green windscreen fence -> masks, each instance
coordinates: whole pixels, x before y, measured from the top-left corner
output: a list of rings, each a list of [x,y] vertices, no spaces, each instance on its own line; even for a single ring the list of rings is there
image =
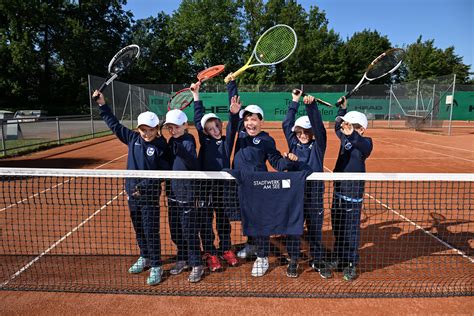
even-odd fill
[[[422,116],[429,115],[438,120],[448,120],[450,116],[450,108],[451,104],[446,102],[446,98],[450,96],[452,92],[440,91],[432,95],[422,96],[417,99],[413,98],[397,98],[396,94],[380,97],[350,98],[349,103],[350,110],[355,110],[365,113],[369,119],[379,119],[383,120],[403,118],[404,115],[418,115]],[[291,102],[291,94],[287,92],[241,92],[240,96],[244,106],[251,104],[258,104],[264,111],[266,121],[282,121],[286,115],[288,107]],[[462,91],[454,93],[452,119],[467,121],[474,120],[474,91]],[[215,92],[211,93],[201,93],[200,97],[207,112],[216,113],[222,120],[227,120],[228,114],[228,96],[226,92]],[[149,95],[149,102],[151,109],[159,115],[165,115],[167,101],[161,96]],[[313,92],[308,91],[307,93],[334,104],[344,92],[337,93],[333,92],[329,93]],[[337,107],[331,108],[320,105],[319,107],[324,121],[333,121],[337,113]],[[190,121],[194,116],[192,105],[184,110]],[[301,102],[298,115],[305,115],[304,106]]]

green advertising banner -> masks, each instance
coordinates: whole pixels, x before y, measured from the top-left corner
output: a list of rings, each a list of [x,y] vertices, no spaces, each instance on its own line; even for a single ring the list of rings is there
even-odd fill
[[[450,105],[446,103],[446,95],[442,95],[439,102],[435,104],[435,109],[431,112],[432,100],[428,99],[418,100],[418,106],[414,100],[402,99],[363,99],[357,98],[349,99],[348,103],[349,110],[355,110],[366,114],[369,119],[400,119],[405,114],[418,115],[422,116],[432,114],[434,118],[441,120],[445,120],[449,119],[450,111]],[[291,93],[287,92],[241,92],[240,94],[243,105],[255,104],[260,106],[264,112],[265,120],[270,121],[282,121],[286,115],[288,107],[291,102]],[[470,91],[463,91],[461,92],[455,92],[452,120],[474,120],[474,92]],[[228,120],[228,96],[226,92],[219,92],[217,93],[201,93],[200,96],[207,113],[214,113],[224,120]],[[167,109],[167,99],[161,96],[149,96],[150,109],[160,116],[165,116]],[[337,114],[337,107],[330,108],[322,105],[318,105],[324,121],[333,121]],[[334,104],[343,93],[314,93],[310,92],[308,93]],[[194,116],[194,110],[192,104],[184,110],[189,120],[192,121]],[[300,102],[298,116],[306,115],[304,104]],[[425,111],[420,104],[426,105],[429,110]]]

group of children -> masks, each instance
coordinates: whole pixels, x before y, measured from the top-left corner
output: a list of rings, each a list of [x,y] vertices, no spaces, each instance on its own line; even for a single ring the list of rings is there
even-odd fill
[[[200,82],[190,87],[194,97],[194,121],[199,136],[200,148],[197,154],[195,138],[186,131],[188,118],[182,110],[172,110],[167,113],[164,124],[171,136],[168,141],[160,133],[160,123],[156,114],[149,112],[141,113],[138,117],[137,131],[131,130],[121,125],[108,106],[101,92],[94,92],[100,107],[100,115],[118,138],[128,146],[127,170],[191,170],[218,171],[231,169],[251,171],[267,171],[267,160],[277,171],[296,171],[304,166],[315,172],[323,172],[323,163],[327,140],[326,131],[314,97],[306,95],[303,100],[307,115],[296,119],[302,91],[295,90],[283,126],[289,150],[282,155],[276,148],[275,140],[263,130],[264,112],[257,104],[242,107],[236,83],[231,72],[228,76],[229,114],[226,135],[222,134],[223,122],[213,113],[206,114],[199,96]],[[203,260],[211,272],[222,270],[221,258],[230,266],[238,266],[238,258],[257,257],[253,265],[251,275],[257,277],[264,276],[269,267],[270,236],[248,236],[247,245],[236,254],[231,246],[231,223],[224,210],[225,191],[221,188],[226,184],[192,179],[172,179],[169,184],[168,201],[169,223],[171,238],[177,249],[176,263],[170,270],[170,275],[177,275],[190,268],[189,282],[200,282],[205,270]],[[363,181],[335,181],[331,218],[335,241],[333,255],[328,257],[322,243],[322,227],[324,216],[323,199],[324,181],[307,181],[304,212],[310,248],[311,266],[324,278],[331,278],[333,270],[342,271],[344,279],[351,280],[357,277],[360,216],[364,187]],[[159,200],[161,191],[161,181],[149,179],[126,179],[126,189],[131,217],[141,257],[129,268],[129,273],[137,274],[150,269],[147,285],[157,285],[162,281],[163,271],[161,259],[160,218]],[[367,126],[367,120],[364,114],[354,111],[348,112],[345,98],[337,115],[335,128],[341,144],[334,172],[365,172],[365,161],[372,149],[372,139],[363,136]],[[287,277],[298,277],[298,265],[301,236],[287,236],[287,246],[290,259],[287,269]],[[214,214],[219,242],[219,248],[214,245],[215,236],[213,228]],[[231,154],[234,149],[234,158],[231,165]],[[193,189],[198,184],[199,191]]]

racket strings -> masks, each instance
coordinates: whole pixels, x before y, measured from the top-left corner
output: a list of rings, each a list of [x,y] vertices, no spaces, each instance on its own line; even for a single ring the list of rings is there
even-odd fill
[[[366,73],[367,78],[372,79],[379,78],[397,69],[403,59],[404,55],[404,51],[400,49],[391,50],[371,64],[369,68]]]
[[[192,93],[190,89],[186,89],[188,90],[183,90],[175,95],[170,101],[169,106],[170,109],[181,109],[185,107],[191,102],[194,100],[193,94]]]
[[[109,68],[109,73],[119,74],[120,73],[130,66],[134,61],[134,59],[138,57],[139,53],[139,49],[134,47],[127,50],[125,50],[114,60]]]
[[[294,50],[297,40],[294,32],[290,28],[286,27],[276,27],[265,34],[264,34],[257,44],[256,49],[256,58],[259,62],[272,64],[281,62],[289,56]]]

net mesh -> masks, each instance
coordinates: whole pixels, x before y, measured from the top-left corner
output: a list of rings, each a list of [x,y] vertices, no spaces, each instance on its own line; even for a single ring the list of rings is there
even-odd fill
[[[277,26],[269,30],[264,34],[262,36],[257,43],[255,50],[256,58],[260,63],[265,63],[272,64],[281,62],[291,55],[295,48],[297,41],[296,35],[292,29],[287,26]]]
[[[178,259],[176,240],[171,237],[176,231],[176,214],[172,215],[173,200],[167,198],[171,181],[185,179],[194,193],[196,203],[188,207],[195,215],[187,228],[200,232],[200,250],[202,255],[212,247],[219,256],[228,247],[237,253],[242,250],[247,240],[243,234],[241,221],[234,220],[226,224],[222,217],[241,214],[236,181],[229,174],[217,172],[181,172],[171,171],[149,172],[104,170],[16,169],[1,169],[0,225],[2,242],[0,248],[0,290],[32,290],[179,295],[263,296],[298,297],[402,297],[472,295],[474,270],[472,241],[474,236],[472,174],[313,174],[306,182],[305,212],[323,209],[320,233],[325,257],[328,262],[334,257],[337,230],[335,206],[334,183],[365,183],[364,198],[360,214],[357,271],[358,277],[350,282],[342,280],[344,273],[335,265],[331,279],[324,279],[311,267],[311,224],[307,220],[301,242],[298,278],[287,278],[289,239],[283,235],[271,235],[269,250],[269,269],[263,277],[252,277],[251,272],[255,257],[240,260],[237,266],[230,266],[224,258],[219,259],[223,268],[213,273],[208,269],[199,283],[188,282],[189,270],[174,276],[170,271]],[[138,179],[157,184],[149,190],[142,190],[139,200],[158,209],[148,221],[160,238],[161,264],[165,272],[161,284],[152,287],[145,284],[149,273],[129,274],[128,270],[140,255],[136,230],[133,225],[125,185],[128,179]],[[322,205],[311,197],[314,192],[322,192]],[[359,185],[349,186],[359,190]]]

